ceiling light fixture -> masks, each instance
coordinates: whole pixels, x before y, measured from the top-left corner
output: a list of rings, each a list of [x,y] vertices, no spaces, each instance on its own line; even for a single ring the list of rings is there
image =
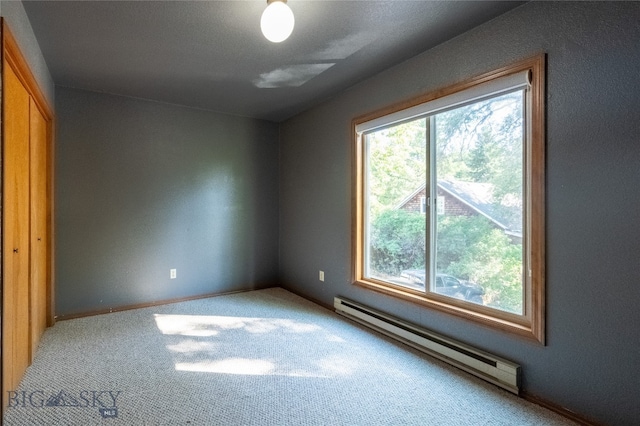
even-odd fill
[[[271,42],[278,43],[287,39],[291,34],[294,27],[295,21],[293,13],[286,3],[287,0],[267,0],[268,7],[264,10],[261,19],[261,29],[265,37]]]

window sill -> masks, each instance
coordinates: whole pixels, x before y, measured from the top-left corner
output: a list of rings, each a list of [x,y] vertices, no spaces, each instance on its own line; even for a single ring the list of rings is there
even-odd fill
[[[461,318],[515,335],[537,343],[544,344],[540,330],[536,330],[532,327],[533,321],[529,318],[483,306],[435,294],[428,295],[421,292],[385,283],[367,280],[356,280],[353,284],[358,286],[420,305],[432,309],[457,316]]]

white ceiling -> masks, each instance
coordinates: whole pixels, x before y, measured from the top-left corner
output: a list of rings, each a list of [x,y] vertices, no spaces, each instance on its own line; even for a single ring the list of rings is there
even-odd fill
[[[259,28],[260,16],[266,5],[266,0],[190,1],[24,1],[24,6],[56,85],[149,99],[274,121],[282,121],[331,97],[350,86],[493,18],[517,6],[523,2],[447,1],[412,1],[404,0],[370,1],[288,0],[297,21],[292,36],[281,44],[270,43],[262,35]]]

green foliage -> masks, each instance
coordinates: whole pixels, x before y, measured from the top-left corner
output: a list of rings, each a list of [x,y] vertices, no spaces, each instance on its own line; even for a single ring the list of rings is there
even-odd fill
[[[369,202],[372,212],[376,214],[387,208],[391,208],[398,204],[404,198],[426,181],[426,123],[425,119],[419,119],[376,132],[367,136],[367,142],[369,153]]]
[[[437,249],[436,264],[437,272],[449,274],[462,279],[478,283],[485,289],[484,304],[508,311],[522,313],[522,246],[514,243],[500,230],[493,227],[487,219],[481,216],[446,216],[439,219],[437,227]],[[425,265],[425,234],[426,230],[425,215],[401,210],[389,210],[380,214],[372,223],[370,253],[371,266],[376,273],[392,276],[399,276],[402,271],[408,269],[423,269]]]
[[[493,229],[489,221],[485,218],[481,216],[465,217],[467,216],[445,216],[439,218],[437,226],[437,250],[436,267],[438,272],[451,273],[465,279],[470,279],[472,275],[467,269],[463,271],[459,268],[454,271],[450,266],[461,262],[462,257],[480,241],[484,239],[484,236],[490,234]]]
[[[402,210],[387,210],[379,215],[372,223],[371,232],[371,249],[370,253],[371,265],[376,272],[398,276],[403,269],[425,268],[425,234],[426,230],[425,215],[418,213],[413,213]]]
[[[509,311],[521,313],[522,309],[522,244],[515,244],[500,230],[493,227],[487,219],[481,216],[466,217],[462,216],[443,217],[438,223],[436,263],[438,272],[448,273],[454,276],[480,284],[485,290],[485,304]]]
[[[436,139],[438,174],[439,178],[492,184],[496,205],[500,204],[505,199],[521,198],[522,194],[523,149],[522,142],[522,113],[521,94],[513,93],[486,101],[469,105],[439,114],[436,119],[437,127]]]

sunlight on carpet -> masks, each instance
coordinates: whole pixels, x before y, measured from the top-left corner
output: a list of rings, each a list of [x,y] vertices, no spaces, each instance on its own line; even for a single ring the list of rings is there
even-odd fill
[[[285,319],[231,317],[217,316],[169,315],[155,314],[154,316],[159,330],[164,334],[174,334],[190,336],[213,336],[224,330],[229,330],[242,329],[250,333],[265,333],[277,331],[283,331],[299,333],[312,332],[318,329],[317,325],[302,323]]]
[[[213,342],[206,342],[190,339],[183,339],[177,343],[165,346],[173,355],[176,371],[182,371],[246,375],[285,375],[293,377],[323,377],[327,378],[350,373],[347,360],[329,359],[320,359],[313,362],[314,369],[291,369],[289,359],[279,361],[275,358],[265,359],[251,359],[239,357],[233,357],[217,359],[217,355],[221,352],[220,346]],[[239,340],[251,339],[251,334],[277,334],[270,338],[276,339],[283,333],[315,333],[324,331],[319,325],[281,318],[259,318],[201,315],[177,315],[155,314],[154,319],[161,334],[197,337],[214,337],[226,332],[234,331],[234,339],[238,338],[237,333],[250,333]],[[324,338],[329,342],[343,343],[345,340],[336,335],[324,333],[318,338]]]

